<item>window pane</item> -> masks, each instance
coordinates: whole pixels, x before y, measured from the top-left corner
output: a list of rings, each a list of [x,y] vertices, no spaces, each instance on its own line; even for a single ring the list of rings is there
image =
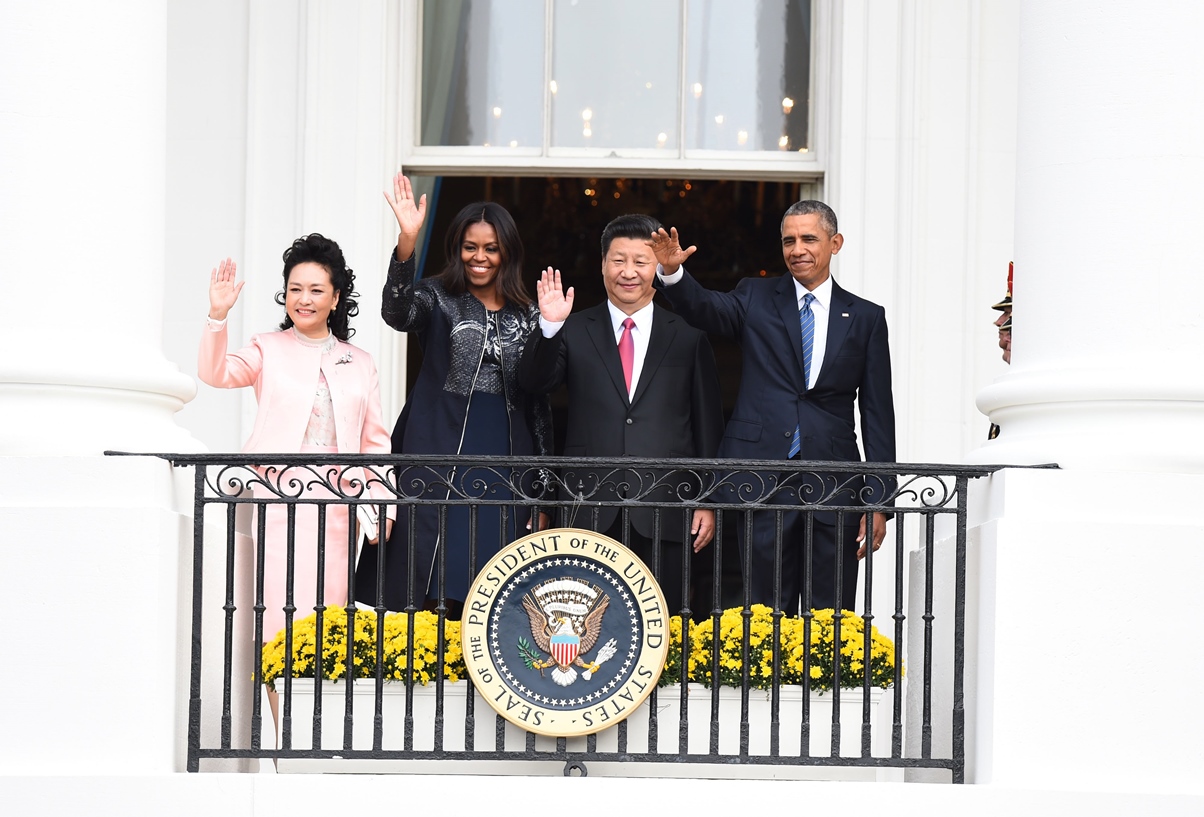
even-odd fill
[[[555,0],[553,17],[552,126],[551,143],[553,147],[660,148],[677,153],[678,83],[680,7],[677,2],[638,0]]]
[[[423,7],[422,123],[421,144],[458,146],[473,145],[536,147],[542,146],[544,0],[428,0]]]
[[[809,0],[687,0],[686,149],[769,151],[809,149],[809,86],[811,9]]]

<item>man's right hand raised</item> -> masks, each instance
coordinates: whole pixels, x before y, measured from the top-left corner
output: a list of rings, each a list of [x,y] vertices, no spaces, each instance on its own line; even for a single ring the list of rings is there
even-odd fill
[[[676,274],[680,266],[696,251],[697,247],[692,245],[684,250],[681,246],[676,228],[671,228],[668,232],[662,227],[651,235],[650,245],[655,256],[662,269],[662,274],[667,276]]]
[[[545,321],[552,323],[560,323],[566,320],[571,313],[575,294],[572,286],[565,292],[562,287],[561,272],[548,266],[536,283],[537,297],[541,318]]]

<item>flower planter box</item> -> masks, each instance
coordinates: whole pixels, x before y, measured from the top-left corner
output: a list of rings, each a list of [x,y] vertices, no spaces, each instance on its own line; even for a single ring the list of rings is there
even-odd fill
[[[444,686],[444,726],[441,747],[444,751],[461,752],[466,750],[465,729],[467,694],[471,692],[475,698],[473,744],[474,751],[496,751],[496,729],[498,719],[494,711],[469,683],[460,682]],[[406,687],[403,683],[387,682],[383,684],[382,707],[382,750],[405,750]],[[334,750],[343,749],[346,681],[323,681],[322,686],[322,728],[320,749]],[[314,679],[292,679],[291,748],[301,750],[313,748]],[[353,683],[353,750],[371,750],[373,742],[376,681],[372,679],[355,679]],[[435,724],[436,700],[434,684],[427,686],[415,686],[413,690],[414,717],[412,750],[429,752],[435,750]],[[503,751],[525,752],[527,733],[503,720],[505,725]],[[555,739],[538,736],[540,750],[555,751]],[[275,683],[283,711],[283,679],[278,679]]]
[[[718,723],[718,753],[726,756],[740,754],[741,690],[722,686],[718,692],[718,717],[712,719],[712,690],[697,684],[688,684],[687,689],[687,754],[709,754],[711,750],[711,724]],[[778,756],[800,757],[803,689],[797,686],[785,686],[780,689],[779,709]],[[658,689],[656,753],[678,753],[680,742],[680,685]],[[810,698],[808,756],[830,758],[834,696],[829,692],[812,692]],[[843,689],[840,698],[840,742],[837,757],[860,757],[863,713],[861,689]],[[771,754],[771,702],[769,690],[749,690],[749,756],[767,756]],[[871,755],[882,756],[889,754],[893,691],[871,688],[870,697]],[[646,706],[628,718],[628,752],[642,752],[648,749],[647,739],[650,707]],[[598,751],[610,751],[618,730],[613,728],[599,734]]]
[[[727,778],[773,777],[823,779],[902,780],[902,769],[690,763],[686,762],[591,761],[586,764],[591,775]],[[318,772],[427,773],[562,775],[563,760],[476,760],[462,759],[428,760],[336,759],[280,759],[279,773]],[[555,752],[557,739],[529,734],[502,720],[502,746],[496,745],[499,719],[469,683],[445,684],[442,750],[453,753],[465,751],[465,714],[468,693],[475,697],[473,744],[474,751],[524,753],[530,736],[536,752]],[[657,735],[653,746],[649,741],[651,707],[647,701],[627,718],[626,754],[679,755],[681,687],[673,685],[657,691]],[[687,688],[687,755],[710,755],[712,690],[691,683]],[[399,683],[385,683],[382,700],[382,749],[405,750],[406,687]],[[326,682],[322,686],[321,749],[342,750],[346,682]],[[781,692],[778,754],[784,759],[800,757],[802,688],[785,686]],[[292,680],[291,749],[309,749],[313,744],[314,680]],[[845,689],[841,691],[839,756],[861,757],[862,691]],[[741,690],[719,688],[718,752],[723,755],[739,755]],[[353,682],[353,749],[372,749],[375,681],[357,680]],[[749,690],[749,756],[770,756],[770,700],[768,691]],[[413,751],[434,751],[435,690],[433,686],[414,686]],[[831,756],[832,693],[811,693],[809,756]],[[893,690],[871,689],[871,754],[881,757],[889,754]],[[619,752],[619,728],[615,725],[596,734],[596,752]],[[587,750],[586,736],[566,740],[570,753]],[[276,681],[276,690],[283,694],[283,681]]]

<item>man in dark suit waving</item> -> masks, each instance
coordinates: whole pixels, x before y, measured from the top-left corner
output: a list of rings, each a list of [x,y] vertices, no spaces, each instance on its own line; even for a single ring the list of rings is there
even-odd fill
[[[528,341],[519,369],[519,384],[532,393],[548,392],[567,382],[569,403],[564,455],[568,457],[638,456],[652,458],[715,457],[722,434],[722,405],[714,356],[705,334],[653,303],[657,263],[649,238],[662,225],[646,215],[625,215],[610,222],[602,233],[602,273],[608,301],[571,316],[575,290],[563,291],[559,272],[548,268],[537,283],[541,329]],[[714,535],[714,513],[706,508],[689,511],[662,511],[659,518],[661,551],[658,578],[673,614],[690,598],[683,594],[683,560],[690,556],[683,544],[688,538],[697,553]],[[630,511],[630,531],[624,531],[619,507],[593,507],[577,522],[628,544],[653,570],[657,515],[650,507]],[[570,488],[594,499],[610,500],[637,494],[662,473],[576,470],[561,474]],[[684,478],[667,480],[644,498],[660,503],[697,498],[697,485]]]
[[[782,252],[789,276],[743,279],[731,293],[709,292],[680,267],[696,248],[681,249],[676,230],[659,229],[653,241],[665,294],[675,309],[694,326],[735,339],[742,346],[743,372],[737,402],[720,447],[721,458],[860,461],[854,421],[854,402],[859,404],[866,461],[895,461],[895,430],[887,329],[883,308],[847,292],[830,277],[830,263],[844,243],[833,210],[819,201],[801,201],[788,208],[781,223]],[[783,513],[781,593],[774,592],[776,522],[774,513],[756,513],[752,541],[742,543],[751,550],[753,600],[794,613],[801,604],[816,609],[854,606],[858,564],[869,541],[877,551],[885,535],[886,514],[815,512],[809,563],[805,556],[808,524],[802,512]],[[782,491],[774,500],[788,505],[829,497],[828,504],[855,506],[885,502],[894,491],[894,481],[832,473],[789,476],[795,495]]]

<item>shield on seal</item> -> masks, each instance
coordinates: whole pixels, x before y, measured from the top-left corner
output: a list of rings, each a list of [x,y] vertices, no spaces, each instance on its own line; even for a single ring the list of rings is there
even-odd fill
[[[550,639],[551,651],[553,657],[560,666],[564,667],[571,666],[578,654],[580,639],[575,633],[553,634]]]

